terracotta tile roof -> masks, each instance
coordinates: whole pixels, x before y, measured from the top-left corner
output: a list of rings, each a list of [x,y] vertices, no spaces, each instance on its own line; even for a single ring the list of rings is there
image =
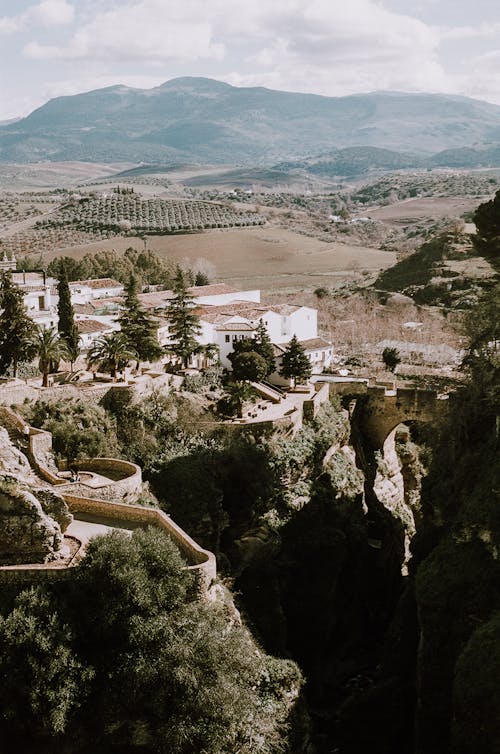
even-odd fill
[[[331,343],[325,339],[321,337],[299,341],[306,351],[319,350],[333,347]]]
[[[90,319],[83,320],[76,320],[75,323],[80,334],[85,334],[103,332],[111,331],[113,329],[108,325],[106,325],[98,321]]]
[[[203,286],[196,286],[189,288],[189,293],[193,296],[197,297],[198,296],[217,295],[237,293],[240,291],[235,288],[224,283],[220,283],[218,284],[211,284]]]
[[[73,309],[76,314],[94,314],[96,308],[90,303],[86,304],[73,304]]]
[[[173,292],[169,290],[161,291],[137,294],[141,304],[147,308],[164,308],[168,305],[168,301],[173,297]]]
[[[257,329],[250,324],[246,323],[227,323],[225,324],[220,324],[216,326],[216,331],[238,331],[253,332]]]
[[[20,285],[33,283],[38,283],[43,284],[43,274],[39,272],[35,272],[13,271],[12,276],[13,281]]]
[[[203,314],[216,313],[232,315],[240,315],[254,320],[263,317],[266,313],[271,312],[284,316],[288,316],[304,307],[299,305],[285,304],[260,304],[255,302],[245,301],[234,301],[225,305],[215,306],[204,304],[197,308],[197,312],[202,316]]]
[[[321,337],[316,338],[303,340],[299,341],[300,343],[306,351],[322,350],[327,348],[331,348],[332,344],[328,341]],[[287,343],[277,344],[273,344],[274,354],[276,356],[282,355],[288,346],[289,342]]]
[[[70,287],[77,285],[91,287],[89,288],[93,289],[118,288],[116,287],[124,288],[123,284],[113,279],[109,278],[100,279],[80,280],[69,282]]]

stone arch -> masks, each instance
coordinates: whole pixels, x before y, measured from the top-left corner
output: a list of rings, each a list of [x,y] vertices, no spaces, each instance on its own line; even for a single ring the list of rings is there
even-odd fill
[[[356,412],[357,424],[365,438],[373,450],[383,450],[387,441],[395,432],[397,425],[412,421],[426,423],[435,423],[448,407],[447,396],[441,396],[434,390],[400,387],[394,390],[379,386],[369,387],[365,396],[357,401]]]

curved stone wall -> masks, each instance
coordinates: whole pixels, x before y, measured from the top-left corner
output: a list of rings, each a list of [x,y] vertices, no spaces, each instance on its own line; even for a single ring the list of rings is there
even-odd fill
[[[118,520],[135,524],[139,526],[156,526],[164,530],[175,543],[188,564],[188,568],[197,574],[202,592],[206,593],[216,577],[216,560],[214,554],[202,548],[185,532],[173,522],[169,516],[159,509],[130,504],[109,502],[105,500],[93,499],[63,493],[63,497],[75,518],[82,514],[100,518],[111,522]]]
[[[82,474],[82,481],[74,483],[65,482],[65,486],[62,492],[78,496],[109,500],[110,502],[133,501],[139,497],[142,491],[142,472],[140,467],[133,463],[119,459],[107,458],[94,458],[75,461],[74,465],[80,473],[88,471],[111,480],[107,483],[101,483],[97,480],[91,478],[86,482]],[[67,464],[61,464],[62,469],[67,468]]]
[[[203,549],[166,514],[160,510],[123,501],[136,498],[142,489],[142,469],[135,464],[119,459],[106,458],[86,459],[77,463],[79,470],[116,478],[107,484],[71,483],[51,470],[49,463],[52,446],[52,435],[48,432],[31,427],[12,409],[0,405],[0,418],[7,428],[13,428],[28,439],[30,462],[44,480],[57,487],[75,517],[81,514],[108,520],[111,526],[118,520],[142,526],[154,525],[164,530],[176,545],[187,562],[187,568],[196,572],[201,594],[206,596],[210,586],[216,577],[216,560],[214,554]],[[25,565],[0,567],[0,582],[30,583],[34,581],[66,577],[72,568],[83,557],[83,547],[68,565]]]

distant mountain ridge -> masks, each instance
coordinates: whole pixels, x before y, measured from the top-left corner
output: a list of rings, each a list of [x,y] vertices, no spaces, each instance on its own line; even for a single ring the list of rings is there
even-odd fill
[[[191,161],[220,164],[270,165],[334,150],[365,147],[399,153],[399,157],[386,155],[387,161],[410,167],[416,166],[435,153],[449,151],[449,159],[459,163],[462,158],[471,163],[479,156],[483,159],[500,159],[500,107],[477,100],[448,95],[380,92],[334,97],[276,91],[259,87],[243,88],[206,78],[188,77],[174,79],[152,89],[136,89],[120,85],[51,100],[24,118],[0,127],[0,162],[31,162],[41,160],[126,161],[168,164]],[[366,160],[366,153],[344,155],[353,160]]]

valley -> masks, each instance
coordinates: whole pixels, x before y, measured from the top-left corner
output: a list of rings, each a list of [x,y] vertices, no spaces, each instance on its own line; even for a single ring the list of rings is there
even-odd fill
[[[233,86],[185,76],[149,90],[115,87],[52,100],[25,118],[0,127],[0,262],[2,269],[0,420],[0,739],[13,749],[21,739],[28,754],[86,754],[91,743],[97,754],[365,754],[496,754],[498,750],[499,595],[499,371],[500,107],[447,95],[380,93],[331,98]]]

